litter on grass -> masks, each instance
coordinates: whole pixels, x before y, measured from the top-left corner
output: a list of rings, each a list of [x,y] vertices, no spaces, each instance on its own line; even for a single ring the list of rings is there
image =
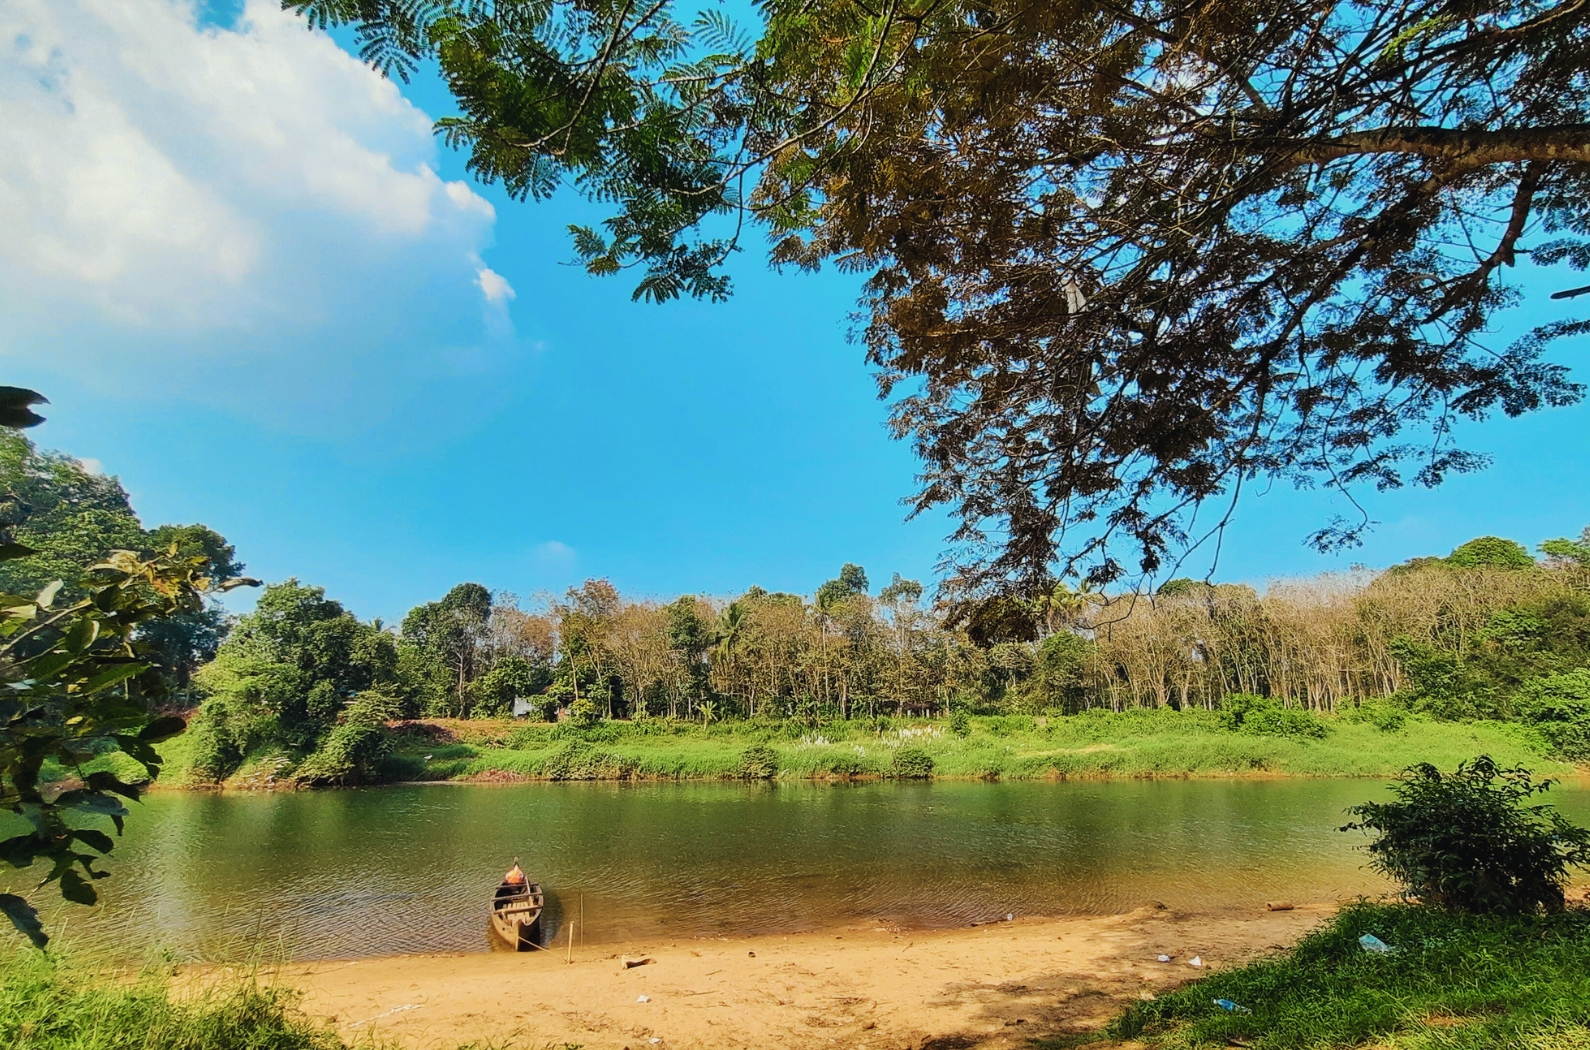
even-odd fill
[[[1387,944],[1374,935],[1366,933],[1359,938],[1359,943],[1364,951],[1379,954],[1391,954],[1399,950]]]
[[[1240,1005],[1229,999],[1220,998],[1213,1000],[1214,1004],[1218,1006],[1224,1011],[1232,1013],[1252,1013],[1251,1009]]]

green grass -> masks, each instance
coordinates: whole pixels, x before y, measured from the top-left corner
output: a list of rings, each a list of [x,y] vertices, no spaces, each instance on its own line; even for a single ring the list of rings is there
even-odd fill
[[[297,1012],[291,992],[242,982],[221,990],[172,999],[168,972],[150,970],[130,979],[63,962],[55,954],[0,946],[0,1046],[22,1050],[342,1050],[343,1044],[336,1034]]]
[[[1163,709],[1048,717],[994,716],[972,718],[967,736],[955,735],[944,720],[851,721],[812,728],[793,723],[745,722],[709,725],[667,720],[602,723],[585,731],[566,725],[524,725],[505,720],[445,723],[457,739],[447,743],[404,740],[392,765],[394,778],[416,780],[518,777],[537,779],[713,779],[737,777],[745,749],[764,744],[777,752],[780,779],[889,777],[898,748],[917,747],[932,757],[934,777],[1019,779],[1270,775],[1389,777],[1412,763],[1428,761],[1445,769],[1486,752],[1505,765],[1525,764],[1543,775],[1571,773],[1575,767],[1549,758],[1543,741],[1527,726],[1493,722],[1455,723],[1411,717],[1392,730],[1350,717],[1323,717],[1324,737],[1269,736],[1225,729],[1215,713]]]
[[[1424,1050],[1583,1050],[1590,1045],[1590,912],[1578,907],[1558,916],[1516,918],[1448,915],[1420,907],[1361,904],[1344,909],[1331,924],[1274,958],[1208,977],[1153,1001],[1133,1005],[1110,1027],[1110,1037],[1140,1040],[1163,1050],[1209,1046],[1245,1045],[1266,1050],[1310,1050],[1367,1045]],[[1357,938],[1366,932],[1399,949],[1394,955],[1378,955],[1362,950]],[[1230,1014],[1215,1004],[1225,998],[1253,1012]]]

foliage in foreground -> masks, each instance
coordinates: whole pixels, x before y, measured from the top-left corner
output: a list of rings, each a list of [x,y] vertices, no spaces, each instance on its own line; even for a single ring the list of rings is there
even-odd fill
[[[1502,769],[1486,754],[1446,775],[1426,762],[1406,770],[1393,786],[1390,802],[1367,802],[1349,809],[1359,820],[1341,829],[1373,832],[1378,836],[1367,848],[1373,858],[1372,867],[1404,885],[1406,893],[1431,906],[1454,912],[1513,914],[1562,911],[1569,866],[1590,864],[1590,831],[1572,824],[1551,806],[1523,804],[1549,789],[1551,781],[1535,782],[1526,768]]]
[[[1581,1048],[1590,1044],[1590,913],[1581,908],[1546,916],[1493,916],[1459,915],[1416,906],[1361,903],[1347,908],[1330,924],[1279,956],[1201,980],[1156,1000],[1132,1005],[1112,1026],[1110,1034],[1168,1048],[1238,1045],[1274,1050],[1355,1046],[1392,1037],[1398,1047],[1439,1047],[1444,1050]],[[1398,950],[1387,955],[1366,951],[1357,939],[1369,933]],[[1215,1003],[1223,998],[1250,1012],[1227,1012]]]
[[[195,996],[171,997],[169,982],[162,974],[146,973],[133,982],[84,972],[46,952],[0,951],[0,1044],[18,1050],[343,1050],[338,1037],[297,1012],[291,992],[247,983]]]
[[[177,716],[151,717],[149,704],[164,697],[168,685],[139,634],[144,627],[176,614],[201,610],[207,593],[250,581],[210,581],[204,557],[180,558],[174,553],[146,561],[127,551],[116,551],[107,562],[91,568],[85,581],[86,596],[76,602],[57,606],[58,582],[32,597],[0,594],[0,680],[6,691],[0,702],[0,806],[29,822],[29,830],[0,842],[0,860],[24,869],[43,859],[51,865],[44,882],[58,882],[62,895],[75,903],[92,904],[98,899],[91,882],[106,875],[92,865],[114,845],[107,833],[84,825],[84,818],[110,818],[119,833],[127,811],[119,798],[137,799],[141,789],[103,768],[84,768],[109,753],[121,752],[139,765],[148,780],[157,776],[162,759],[152,745],[183,732],[185,721]],[[32,906],[20,896],[0,893],[0,910],[40,947],[47,941]],[[48,791],[42,775],[46,762],[78,774],[78,783],[61,792]],[[28,552],[28,547],[12,543],[0,557]]]

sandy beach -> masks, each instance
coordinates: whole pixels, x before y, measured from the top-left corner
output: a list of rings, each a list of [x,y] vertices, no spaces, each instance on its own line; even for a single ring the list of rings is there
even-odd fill
[[[1217,914],[1180,914],[1152,903],[1120,916],[1054,919],[1028,918],[948,931],[914,931],[868,924],[794,936],[666,941],[646,944],[576,946],[571,964],[563,951],[400,956],[286,965],[267,977],[303,990],[306,1012],[332,1021],[345,1038],[397,1042],[409,1050],[451,1048],[471,1042],[531,1050],[575,1044],[592,1050],[780,1047],[788,1050],[835,1047],[928,1049],[1024,1047],[1033,1038],[1098,1029],[1128,1001],[1162,992],[1209,970],[1230,966],[1289,944],[1335,911],[1331,903],[1306,904],[1289,911],[1249,910]],[[650,961],[628,968],[625,959]]]

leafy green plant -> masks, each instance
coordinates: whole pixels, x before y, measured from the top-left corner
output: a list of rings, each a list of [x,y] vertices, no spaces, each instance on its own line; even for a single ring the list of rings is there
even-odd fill
[[[755,745],[744,750],[741,755],[739,766],[739,776],[749,779],[771,779],[777,775],[779,767],[778,753],[768,745]]]
[[[971,734],[973,728],[971,718],[965,710],[955,710],[949,720],[949,730],[958,737],[965,738]]]
[[[1327,734],[1326,727],[1308,711],[1285,707],[1271,698],[1242,694],[1227,696],[1221,703],[1220,723],[1223,729],[1251,734],[1321,739]]]
[[[541,775],[552,780],[628,779],[638,771],[639,765],[633,759],[599,750],[584,742],[571,741],[549,756],[540,768]]]
[[[1526,768],[1500,769],[1490,757],[1483,755],[1446,775],[1427,763],[1408,768],[1392,786],[1393,802],[1366,802],[1348,810],[1359,819],[1342,827],[1343,831],[1360,830],[1377,836],[1368,846],[1372,867],[1403,884],[1405,895],[1446,911],[1489,914],[1520,914],[1562,911],[1568,868],[1590,863],[1590,832],[1571,823],[1551,806],[1523,804],[1551,787],[1551,780],[1536,782]]]
[[[1535,679],[1525,683],[1514,697],[1514,707],[1524,719],[1535,724],[1555,752],[1567,758],[1580,761],[1590,760],[1590,669],[1581,669]]]
[[[117,551],[85,574],[85,598],[59,608],[54,602],[61,586],[55,582],[33,597],[0,594],[0,806],[29,822],[30,830],[0,842],[0,859],[24,869],[43,859],[51,865],[41,885],[56,881],[65,899],[88,906],[98,900],[92,882],[108,875],[93,864],[113,848],[113,840],[101,830],[83,826],[84,818],[108,818],[120,834],[127,811],[120,799],[138,799],[141,789],[104,770],[84,771],[86,763],[109,752],[122,751],[140,765],[151,781],[158,775],[161,759],[152,745],[184,731],[185,721],[177,716],[150,717],[150,705],[166,695],[167,683],[138,634],[143,626],[176,614],[203,609],[206,593],[255,582],[242,579],[213,581],[204,575],[207,559],[164,554],[145,561],[129,551]],[[48,941],[33,907],[21,896],[0,893],[0,907],[16,927],[41,947]],[[46,792],[40,779],[47,762],[76,773],[76,785],[56,794]],[[0,559],[25,556],[30,549],[16,542],[0,545]]]
[[[354,698],[338,723],[331,730],[315,752],[305,759],[294,772],[294,779],[306,784],[344,786],[376,782],[383,779],[383,766],[394,748],[385,723],[396,714],[397,701],[380,693],[366,692]]]
[[[901,747],[895,751],[891,765],[892,776],[901,779],[926,779],[932,776],[934,769],[934,760],[926,751],[915,747]]]

